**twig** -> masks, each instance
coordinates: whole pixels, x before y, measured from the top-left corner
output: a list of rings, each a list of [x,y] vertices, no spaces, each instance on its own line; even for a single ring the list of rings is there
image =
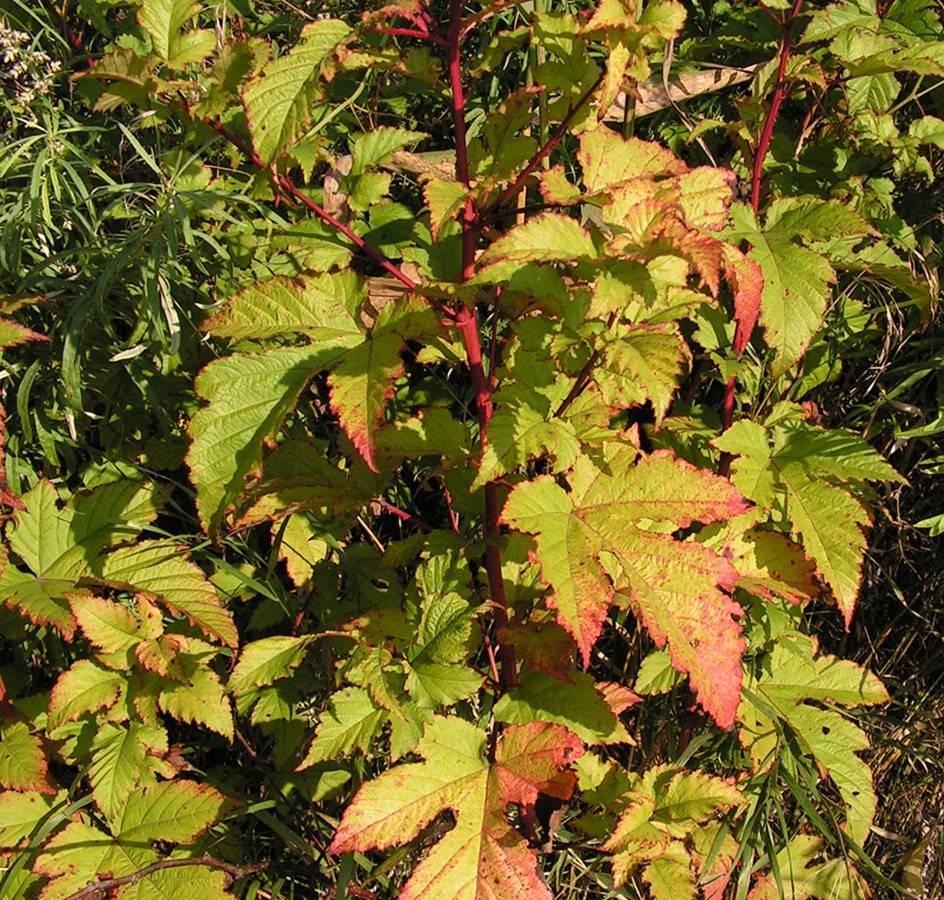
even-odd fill
[[[403,521],[413,525],[426,532],[430,532],[434,530],[432,526],[415,516],[379,497],[375,502],[385,510]]]
[[[234,879],[265,870],[269,864],[260,864],[249,866],[239,866],[209,857],[204,857],[189,859],[164,859],[143,868],[131,874],[90,883],[85,887],[69,895],[65,900],[83,900],[119,887],[136,884],[147,876],[163,870],[198,865],[224,872]]]

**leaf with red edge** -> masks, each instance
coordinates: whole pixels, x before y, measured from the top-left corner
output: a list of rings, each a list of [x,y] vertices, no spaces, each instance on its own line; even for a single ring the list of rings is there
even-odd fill
[[[403,339],[398,333],[388,332],[376,337],[372,337],[346,353],[329,377],[331,404],[332,409],[338,416],[345,431],[372,470],[377,471],[374,459],[376,434],[388,400],[393,392],[394,382],[405,370],[400,354],[403,347]]]
[[[552,590],[547,605],[557,610],[558,621],[574,636],[586,664],[611,604],[622,601],[633,607],[660,648],[668,643],[673,666],[688,674],[704,708],[724,727],[733,723],[740,695],[741,674],[740,659],[745,647],[735,618],[742,610],[723,592],[734,585],[739,574],[727,560],[703,545],[675,538],[671,532],[689,527],[693,522],[723,521],[747,511],[747,503],[728,481],[676,459],[666,450],[639,459],[637,449],[628,445],[608,445],[605,462],[598,468],[586,457],[580,459],[571,476],[569,494],[549,475],[515,486],[504,508],[503,521],[517,530],[535,534],[542,577]]]
[[[28,723],[12,720],[3,721],[0,730],[0,786],[19,791],[37,791],[43,793],[54,793],[55,789],[49,779],[47,758],[43,751],[40,737],[31,733]]]
[[[140,542],[132,547],[120,548],[106,557],[102,563],[101,579],[109,585],[134,590],[159,599],[170,611],[183,615],[204,633],[231,647],[238,647],[238,634],[231,614],[222,605],[215,589],[200,568],[186,558],[185,547],[172,541],[153,540]]]
[[[4,349],[30,341],[44,341],[49,340],[47,336],[33,331],[30,329],[15,322],[5,319],[0,319],[0,349]]]
[[[577,779],[567,768],[583,754],[583,742],[562,727],[541,723],[507,728],[498,744],[493,765],[485,757],[486,732],[458,718],[438,717],[428,726],[415,751],[425,762],[395,767],[362,787],[345,813],[331,847],[331,853],[384,849],[409,841],[445,810],[453,810],[456,826],[441,839],[417,867],[400,895],[402,900],[479,900],[486,897],[506,900],[549,900],[552,896],[538,871],[537,856],[509,823],[504,812],[509,803],[531,806],[540,792],[564,800],[569,799]]]
[[[725,553],[741,575],[736,586],[771,601],[776,596],[795,604],[804,603],[817,596],[821,592],[815,580],[816,567],[806,556],[801,546],[778,532],[752,530],[742,535],[732,535],[725,541]]]
[[[580,140],[580,148],[577,155],[582,168],[586,190],[593,193],[607,190],[623,182],[643,176],[654,176],[679,175],[688,171],[688,167],[669,150],[658,144],[635,138],[625,139],[605,126],[584,133]]]

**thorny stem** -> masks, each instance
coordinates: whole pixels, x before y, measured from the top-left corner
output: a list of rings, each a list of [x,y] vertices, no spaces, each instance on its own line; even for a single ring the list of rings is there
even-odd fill
[[[462,80],[461,53],[463,0],[451,0],[449,25],[447,35],[447,57],[456,148],[456,178],[467,190],[470,186],[470,177],[465,118],[465,92]],[[454,322],[462,340],[475,395],[479,424],[480,444],[483,449],[487,446],[487,431],[492,412],[491,387],[485,374],[475,306],[463,306],[456,310]],[[498,484],[491,482],[485,486],[485,510],[484,535],[486,540],[485,565],[491,598],[494,602],[494,620],[497,631],[508,627],[509,622],[500,551],[497,541],[500,531],[501,507]],[[480,226],[474,202],[471,197],[465,203],[462,216],[462,280],[467,281],[474,275],[477,240]],[[506,691],[517,684],[517,667],[514,645],[501,641],[497,650],[500,667],[499,691]]]

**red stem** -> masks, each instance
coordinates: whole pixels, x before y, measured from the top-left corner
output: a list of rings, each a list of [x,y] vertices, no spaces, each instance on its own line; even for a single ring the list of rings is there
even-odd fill
[[[470,179],[465,116],[465,93],[462,81],[461,49],[463,0],[451,0],[449,28],[447,34],[447,59],[452,101],[452,111],[456,145],[456,179],[466,188],[470,188]],[[491,389],[485,373],[475,305],[456,309],[454,324],[461,336],[475,393],[481,444],[483,451],[487,443],[487,431],[492,412]],[[485,486],[485,510],[484,535],[486,539],[485,564],[491,598],[494,603],[494,621],[497,629],[508,628],[509,622],[501,562],[501,552],[497,542],[500,531],[501,504],[498,484],[491,482]],[[474,200],[470,197],[465,204],[462,217],[462,281],[468,281],[475,273],[475,260],[479,226]],[[498,648],[500,667],[499,691],[506,691],[517,684],[517,664],[513,645],[500,641]]]
[[[570,108],[554,133],[508,188],[504,190],[498,198],[490,203],[481,213],[481,217],[486,216],[505,202],[511,197],[519,193],[527,178],[540,166],[541,162],[555,150],[567,132],[570,123],[579,110],[585,105],[602,82],[605,73],[601,73],[589,90]]]
[[[348,227],[313,201],[299,189],[283,174],[274,177],[275,186],[291,196],[340,232],[373,261],[411,290],[415,290],[418,285],[380,252],[368,244]],[[210,127],[218,133],[241,152],[259,169],[264,170],[268,168],[260,157],[240,138],[228,131],[219,121],[202,120]],[[189,116],[190,104],[185,98],[181,99]]]
[[[782,37],[777,81],[765,121],[755,153],[752,177],[752,186],[751,203],[755,213],[759,212],[763,166],[781,106],[788,93],[784,80],[792,48],[793,30],[804,0],[795,0],[792,10],[787,18],[782,24]]]
[[[370,245],[357,235],[346,225],[318,205],[292,183],[287,176],[281,175],[276,178],[277,185],[325,221],[344,235],[373,261],[411,290],[417,289],[418,285],[380,252]]]
[[[424,531],[429,532],[435,530],[429,524],[415,516],[381,498],[377,498],[376,502],[385,510],[403,521],[413,525]]]
[[[446,47],[446,42],[442,37],[435,35],[423,30],[397,27],[376,27],[369,29],[370,32],[387,35],[410,37],[431,41],[442,47]]]
[[[751,204],[755,215],[759,212],[764,163],[783,101],[788,95],[788,89],[785,83],[786,70],[792,50],[793,31],[804,0],[794,0],[793,6],[787,18],[781,22],[782,34],[777,80],[763,127],[755,150],[751,186]],[[726,383],[722,408],[722,430],[726,431],[733,422],[733,417],[737,380],[732,376]],[[729,455],[723,453],[719,465],[719,473],[726,476],[730,466],[731,460]]]

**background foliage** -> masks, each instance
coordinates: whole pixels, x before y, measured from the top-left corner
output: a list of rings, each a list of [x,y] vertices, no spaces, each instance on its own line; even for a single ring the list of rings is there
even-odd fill
[[[0,896],[317,896],[804,897],[935,896],[942,861],[941,724],[941,344],[937,311],[944,103],[941,7],[930,0],[730,3],[410,4],[365,11],[358,4],[198,3],[177,0],[44,6],[4,1],[0,34],[0,261],[5,520],[0,579]]]

